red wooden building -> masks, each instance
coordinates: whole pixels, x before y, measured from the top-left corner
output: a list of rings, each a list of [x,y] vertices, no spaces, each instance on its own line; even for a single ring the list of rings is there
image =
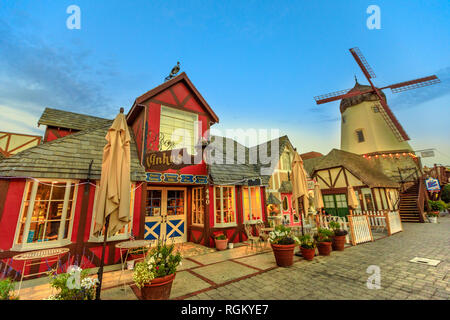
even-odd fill
[[[226,233],[232,243],[246,240],[242,223],[265,220],[264,186],[268,179],[260,176],[257,166],[243,164],[206,164],[202,152],[208,140],[208,128],[220,120],[184,72],[137,98],[127,115],[127,119],[132,137],[131,152],[131,164],[132,194],[130,206],[133,221],[117,233],[108,237],[105,264],[114,264],[121,260],[114,244],[129,239],[131,235],[139,239],[167,238],[179,242],[191,241],[213,247],[213,234],[220,232]],[[22,264],[12,258],[19,253],[46,248],[67,247],[71,250],[63,262],[78,263],[84,268],[98,266],[100,262],[102,238],[93,235],[93,210],[95,206],[97,185],[100,179],[103,148],[106,142],[104,138],[112,120],[46,108],[38,123],[47,126],[43,143],[0,161],[0,270],[3,274],[14,275],[15,270],[21,270]],[[172,154],[173,149],[180,151],[179,156],[191,160],[191,164],[178,164]],[[49,268],[43,263],[41,269]]]

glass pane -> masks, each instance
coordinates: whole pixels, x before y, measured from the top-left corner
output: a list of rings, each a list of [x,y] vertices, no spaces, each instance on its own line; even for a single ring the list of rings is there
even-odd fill
[[[19,234],[18,238],[17,243],[20,243],[18,244],[22,243],[23,239],[23,234],[25,226],[25,223],[21,223],[21,228],[20,226]]]
[[[62,238],[66,239],[68,236],[69,229],[70,225],[70,220],[66,220],[64,228],[64,237]]]
[[[251,220],[250,211],[249,195],[248,194],[249,191],[248,188],[243,188],[243,200],[244,216],[246,220]]]
[[[48,215],[48,219],[51,220],[57,219],[61,219],[63,208],[64,202],[62,201],[51,201],[50,204],[50,209]]]
[[[31,243],[36,242],[39,236],[39,230],[42,230],[43,231],[44,224],[42,223],[39,224],[35,222],[31,223],[30,224],[29,232],[27,238],[27,243]],[[40,228],[41,227],[43,228]]]
[[[169,190],[167,194],[168,195],[167,208],[167,215],[184,215],[184,191],[180,190]]]
[[[51,197],[52,197],[52,200],[64,200],[65,193],[66,187],[65,189],[66,183],[54,183]]]
[[[35,200],[49,200],[50,198],[51,186],[46,184],[45,185],[40,183],[39,183],[37,191]]]
[[[256,188],[251,188],[251,198],[252,218],[257,220],[261,219],[261,212],[260,193],[260,189],[255,187]]]
[[[61,221],[59,220],[55,221],[50,221],[48,222],[46,227],[45,234],[42,239],[44,241],[57,240],[58,236],[59,229]]]
[[[44,222],[46,218],[47,210],[49,202],[47,201],[35,201],[31,219],[32,222],[38,222],[36,221]]]
[[[160,216],[161,214],[161,197],[162,191],[160,190],[149,190],[147,191],[146,210],[146,215],[149,216]]]

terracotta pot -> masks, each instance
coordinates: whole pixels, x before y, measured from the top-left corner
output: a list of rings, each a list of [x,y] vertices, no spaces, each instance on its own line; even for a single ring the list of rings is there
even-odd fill
[[[165,276],[153,279],[150,284],[143,285],[145,286],[141,288],[142,299],[146,300],[165,300],[169,299],[174,278],[175,278],[176,273]]]
[[[283,245],[271,244],[275,257],[277,265],[281,267],[287,267],[292,265],[293,263],[294,249],[296,245],[295,243],[293,244],[287,245]]]
[[[339,251],[343,251],[345,246],[346,237],[345,235],[343,236],[334,236],[333,239],[332,246],[333,250]]]
[[[315,248],[304,248],[300,246],[301,253],[304,259],[308,260],[309,261],[313,260],[313,259],[315,255]]]
[[[215,243],[217,251],[218,250],[223,250],[227,249],[228,239],[221,240],[215,239]]]
[[[319,242],[318,245],[318,250],[320,255],[326,256],[330,255],[332,246],[332,242]]]

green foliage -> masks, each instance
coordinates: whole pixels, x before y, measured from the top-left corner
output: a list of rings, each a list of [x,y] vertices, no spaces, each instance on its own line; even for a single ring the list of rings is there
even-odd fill
[[[341,229],[341,224],[338,222],[334,221],[330,221],[329,225],[331,229],[332,229],[335,236],[344,236],[348,234],[349,233],[345,230]]]
[[[14,296],[13,291],[14,293],[14,282],[9,278],[5,278],[7,279],[0,280],[0,300],[18,300],[18,297]]]
[[[313,237],[312,237],[308,234],[301,236],[300,239],[301,247],[305,248],[306,249],[312,249],[316,247],[316,243]]]
[[[269,241],[274,244],[286,245],[295,243],[299,244],[300,240],[292,233],[291,228],[287,227],[283,225],[279,225],[275,227],[275,230],[269,233]]]
[[[428,200],[428,203],[432,211],[442,211],[446,210],[447,206],[446,203],[441,200],[436,201]]]
[[[182,256],[179,252],[174,253],[175,246],[174,244],[168,245],[163,241],[159,241],[156,247],[152,249],[146,257],[144,262],[137,263],[134,269],[133,280],[138,288],[142,288],[146,284],[150,283],[153,279],[166,276],[175,273],[177,268],[181,263]]]
[[[449,204],[450,202],[450,184],[446,184],[443,188],[441,192],[441,198],[445,203]]]
[[[223,234],[219,234],[221,235],[217,235],[215,238],[215,239],[220,240],[225,240],[228,238]]]
[[[50,271],[49,278],[50,276],[50,283],[51,287],[57,290],[57,294],[53,295],[48,298],[50,300],[93,300],[95,297],[95,290],[99,280],[88,277],[88,269],[83,270],[76,266],[66,273],[58,274],[57,275],[55,270]],[[79,274],[79,284],[76,283],[77,274]],[[72,283],[72,287],[69,286],[68,283]]]
[[[316,241],[319,242],[332,242],[332,241],[331,237],[335,234],[334,233],[333,231],[326,228],[320,228],[319,227],[318,232],[315,236]]]

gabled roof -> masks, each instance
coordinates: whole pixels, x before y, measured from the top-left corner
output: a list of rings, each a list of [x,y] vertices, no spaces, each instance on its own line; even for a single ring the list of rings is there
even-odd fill
[[[399,184],[387,176],[381,171],[373,166],[370,162],[359,155],[352,153],[336,149],[332,149],[326,156],[305,160],[304,165],[310,176],[311,176],[317,171],[330,168],[342,166],[348,170],[371,188],[376,187],[387,187],[398,188]]]
[[[38,125],[44,125],[62,128],[77,130],[83,130],[95,127],[102,127],[100,126],[111,124],[113,120],[106,119],[67,111],[49,108],[46,108],[38,121]]]
[[[309,159],[323,156],[324,155],[318,152],[313,151],[309,152],[300,154],[300,157],[303,159],[301,160],[305,160]]]
[[[193,84],[188,77],[185,72],[184,72],[179,75],[148,91],[137,98],[136,99],[131,109],[127,115],[127,121],[132,121],[136,117],[143,106],[141,104],[147,100],[157,95],[163,91],[174,85],[179,82],[183,82],[187,87],[193,91],[196,97],[200,102],[203,107],[204,107],[215,123],[219,123],[219,119],[212,109],[200,93]]]
[[[8,158],[0,161],[0,176],[17,177],[21,177],[75,179],[87,179],[89,165],[92,159],[93,163],[91,170],[91,179],[96,180],[100,180],[103,149],[106,143],[105,137],[110,124],[101,127],[93,128],[82,131],[30,148]],[[145,181],[145,170],[140,164],[133,133],[130,131],[132,137],[131,146],[131,177],[132,181]]]

